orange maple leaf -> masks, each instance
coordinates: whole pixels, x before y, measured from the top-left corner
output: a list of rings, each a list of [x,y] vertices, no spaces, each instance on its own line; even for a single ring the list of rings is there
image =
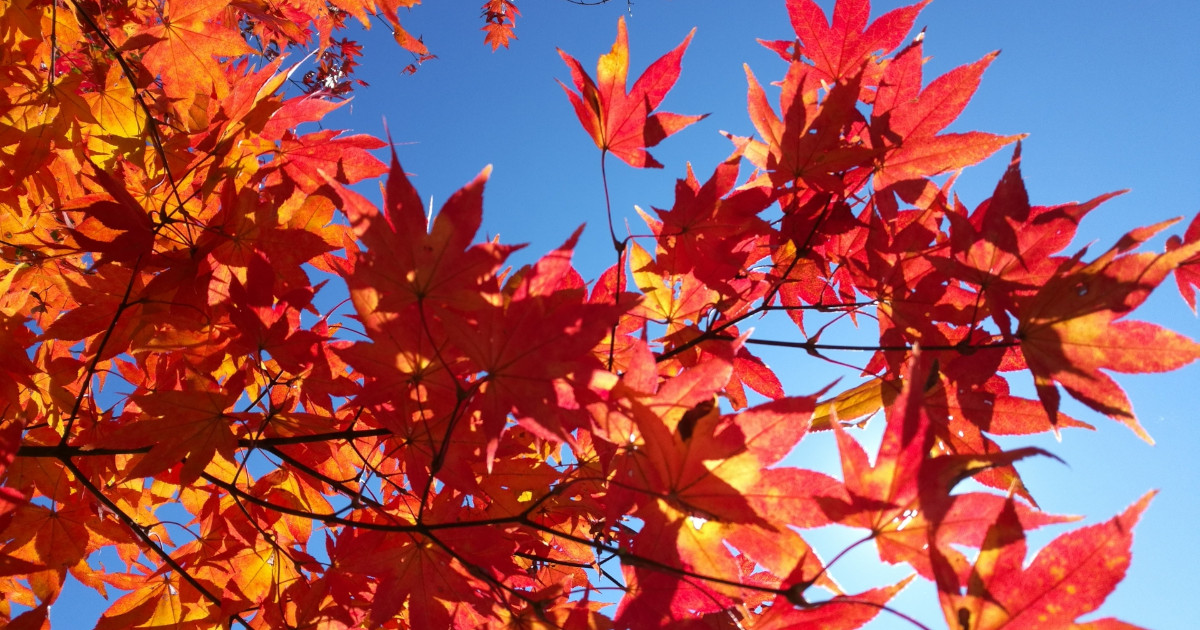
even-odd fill
[[[492,46],[493,52],[502,46],[508,48],[510,41],[516,38],[513,32],[515,24],[515,17],[520,15],[520,11],[511,0],[488,0],[483,6],[483,14],[486,24],[481,30],[485,30],[485,43]]]
[[[585,129],[603,152],[609,152],[634,167],[663,168],[656,160],[644,149],[658,145],[663,139],[708,115],[690,116],[662,112],[651,114],[679,78],[681,58],[694,33],[694,28],[681,44],[657,60],[639,77],[630,91],[626,92],[628,65],[628,46],[625,22],[622,17],[618,22],[617,38],[610,52],[600,57],[597,67],[598,85],[584,70],[578,61],[560,49],[559,53],[570,69],[577,94],[560,82]]]
[[[157,41],[144,52],[143,62],[150,71],[162,77],[163,90],[171,97],[182,99],[184,103],[189,103],[198,96],[214,94],[219,98],[225,97],[229,89],[229,81],[214,59],[222,57],[237,57],[255,52],[242,38],[235,25],[228,22],[225,12],[229,5],[227,0],[178,0],[169,4],[169,10],[162,15],[162,22],[147,29],[144,33]]]
[[[179,478],[181,485],[194,482],[218,453],[227,460],[232,460],[237,441],[231,408],[243,391],[241,383],[234,381],[221,385],[212,380],[197,379],[184,389],[149,392],[130,398],[130,408],[142,416],[139,420],[123,425],[102,441],[102,445],[120,448],[139,447],[149,445],[151,449],[126,473],[130,479],[155,475],[182,462]]]

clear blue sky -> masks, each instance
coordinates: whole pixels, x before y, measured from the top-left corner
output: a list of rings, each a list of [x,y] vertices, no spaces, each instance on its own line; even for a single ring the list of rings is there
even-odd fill
[[[368,45],[360,77],[372,84],[325,124],[381,136],[385,116],[402,161],[422,196],[438,205],[487,164],[496,165],[485,195],[485,232],[531,246],[514,260],[522,264],[560,244],[581,223],[589,224],[575,261],[585,278],[592,279],[613,262],[605,227],[596,148],[582,130],[555,80],[569,77],[554,48],[562,47],[590,69],[613,42],[618,15],[628,18],[632,77],[698,26],[679,81],[662,109],[685,114],[711,113],[711,117],[668,139],[652,152],[667,169],[637,171],[612,161],[609,168],[614,210],[640,229],[633,205],[667,207],[688,159],[704,177],[732,148],[718,129],[749,136],[754,131],[745,112],[745,61],[764,83],[782,77],[784,64],[754,40],[793,38],[783,0],[636,0],[630,17],[625,0],[584,8],[560,0],[518,2],[523,12],[511,50],[493,53],[483,45],[477,2],[433,1],[412,11],[403,23],[439,56],[410,77],[398,73],[409,61],[379,26],[361,39]],[[916,28],[926,27],[927,79],[1001,48],[973,102],[952,129],[1031,134],[1024,144],[1023,171],[1033,204],[1046,205],[1084,199],[1127,187],[1133,190],[1089,215],[1075,246],[1095,241],[1101,251],[1129,228],[1200,211],[1196,181],[1200,166],[1200,124],[1191,110],[1198,94],[1194,47],[1200,4],[1194,0],[1149,0],[1140,4],[1110,0],[938,0],[923,11]],[[1200,365],[1173,374],[1119,378],[1157,446],[1146,445],[1124,428],[1076,405],[1065,410],[1100,427],[1098,433],[1067,432],[1061,445],[1052,439],[1008,441],[1007,445],[1039,444],[1063,458],[1070,467],[1047,461],[1019,464],[1028,486],[1048,512],[1087,515],[1086,524],[1110,519],[1152,487],[1162,490],[1137,529],[1132,569],[1100,613],[1151,628],[1192,628],[1193,595],[1200,591],[1200,544],[1193,529],[1200,520],[1200,427],[1191,394],[1200,387]],[[1198,338],[1200,326],[1168,280],[1140,316]],[[907,572],[881,569],[871,547],[839,564],[834,576],[849,590],[878,586]],[[768,356],[792,394],[805,394],[825,384],[829,372],[798,353]],[[1005,155],[966,172],[955,189],[970,208],[989,195],[1008,159]],[[932,627],[944,627],[932,585],[914,583],[894,604]],[[832,440],[811,436],[790,464],[837,470]],[[837,535],[821,535],[826,559],[839,551]],[[1065,528],[1032,534],[1030,546],[1039,546]],[[883,616],[871,628],[906,627],[900,620]],[[872,17],[908,2],[878,1]]]

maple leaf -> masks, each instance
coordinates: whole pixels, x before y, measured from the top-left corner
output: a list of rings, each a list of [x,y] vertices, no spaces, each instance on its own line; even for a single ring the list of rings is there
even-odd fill
[[[987,630],[1005,628],[1050,628],[1073,627],[1078,617],[1096,609],[1124,576],[1129,565],[1133,528],[1155,494],[1151,491],[1120,515],[1105,523],[1087,527],[1061,535],[1040,551],[1026,568],[1026,541],[1022,524],[1018,518],[1015,502],[1010,498],[989,531],[968,580],[959,579],[940,562],[937,574],[939,595],[948,625],[966,630]]]
[[[942,364],[936,379],[926,383],[921,403],[932,422],[938,450],[961,455],[995,455],[1003,450],[983,434],[1002,435],[1023,435],[1050,431],[1054,428],[1045,410],[1038,401],[1010,395],[1008,381],[995,373],[998,352],[975,352]],[[856,420],[861,428],[869,416],[893,407],[903,388],[903,379],[874,378],[818,404],[812,418],[812,430],[830,430],[834,421],[847,425]],[[1036,506],[1013,467],[999,465],[979,472],[973,477],[976,481],[1001,490],[1014,492]],[[1057,426],[1091,429],[1095,427],[1060,413]]]
[[[621,483],[609,491],[608,514],[619,514],[633,505],[645,525],[632,540],[632,553],[665,566],[681,566],[702,576],[738,574],[738,565],[725,545],[727,541],[776,570],[812,580],[821,574],[820,562],[799,536],[771,525],[781,521],[804,527],[823,525],[817,506],[805,503],[806,490],[821,483],[817,475],[810,479],[791,469],[763,470],[784,457],[805,432],[816,397],[785,397],[733,415],[719,416],[712,397],[733,375],[729,356],[713,355],[664,383],[652,397],[617,384],[612,393],[628,395],[627,403],[598,420],[605,433],[626,446],[612,474]],[[722,603],[745,596],[740,586],[729,584],[699,584],[635,563],[632,571],[638,585],[636,597],[624,599],[617,613],[618,624],[645,624],[664,615],[679,617],[687,610],[719,611]],[[629,387],[639,387],[636,377],[644,368],[631,367]]]
[[[1175,272],[1175,278],[1181,295],[1194,314],[1197,312],[1195,294],[1196,287],[1200,287],[1200,253],[1180,263]],[[1168,251],[1182,247],[1185,243],[1189,244],[1200,240],[1200,214],[1196,214],[1182,238],[1175,234],[1168,239],[1167,246]]]
[[[213,94],[222,99],[229,90],[228,79],[213,62],[216,57],[236,57],[254,52],[242,38],[239,32],[228,24],[223,13],[229,5],[228,0],[185,0],[172,2],[159,23],[142,32],[154,42],[144,52],[143,63],[152,73],[163,77],[164,91],[169,95],[190,104],[193,99]]]
[[[770,181],[779,195],[785,190],[808,189],[820,191],[840,191],[846,186],[839,173],[869,163],[875,152],[860,142],[851,127],[861,122],[861,115],[855,108],[859,84],[857,77],[848,83],[834,85],[823,98],[819,98],[820,84],[812,67],[802,64],[792,64],[781,84],[780,105],[782,119],[773,111],[760,84],[748,65],[744,64],[748,84],[747,101],[751,119],[762,141],[728,135],[755,166],[769,174]],[[796,205],[793,197],[783,196],[782,204],[790,210]]]
[[[770,204],[769,192],[761,187],[735,189],[742,152],[738,151],[717,166],[710,178],[702,185],[697,180],[689,163],[686,177],[676,181],[674,205],[668,210],[654,209],[662,223],[645,218],[661,243],[657,266],[674,274],[693,273],[696,278],[728,295],[734,292],[730,279],[746,266],[750,258],[759,254],[756,244],[768,231],[766,223],[757,216]]]
[[[74,276],[70,280],[83,282],[78,286],[71,286],[71,293],[83,304],[88,304],[89,308],[74,308],[66,312],[47,327],[43,335],[47,339],[81,340],[90,338],[89,343],[95,352],[99,352],[103,343],[103,350],[98,356],[106,359],[126,351],[135,338],[153,336],[154,318],[146,316],[160,309],[138,305],[122,308],[122,296],[129,285],[129,277],[134,274],[126,267],[116,267],[112,273]]]
[[[378,625],[395,617],[407,603],[407,619],[418,628],[478,627],[491,605],[487,598],[487,576],[491,570],[500,574],[516,572],[512,554],[517,544],[512,538],[498,539],[476,527],[441,529],[431,535],[359,529],[340,536],[328,551],[333,564],[330,571],[353,580],[371,579],[375,584],[375,593],[370,605],[371,625]],[[431,522],[454,522],[463,520],[461,501],[440,495],[428,513]],[[384,519],[385,523],[397,523],[397,516]]]
[[[410,323],[420,319],[418,308],[411,307],[392,318],[379,321],[369,319],[372,343],[359,342],[335,351],[365,378],[357,399],[358,403],[371,409],[371,421],[388,430],[404,447],[396,455],[404,465],[405,474],[414,487],[422,487],[427,483],[440,449],[448,434],[455,431],[455,408],[462,387],[444,361],[456,364],[458,355],[443,338],[431,339],[425,330]],[[463,469],[478,456],[472,452],[479,440],[466,440],[459,429],[442,459],[450,469],[443,474],[452,483],[462,482],[474,487],[475,475]]]
[[[583,288],[571,284],[578,277],[570,265],[570,256],[581,233],[581,228],[558,249],[518,276],[520,281],[513,295],[500,306],[481,306],[465,317],[449,317],[443,322],[451,342],[461,349],[482,374],[477,382],[479,394],[473,402],[481,411],[484,436],[487,442],[486,463],[491,467],[501,432],[512,414],[519,424],[544,439],[564,439],[570,427],[564,427],[562,422],[567,416],[560,407],[560,395],[555,386],[569,376],[588,383],[590,372],[601,367],[592,351],[627,306],[586,303]]]
[[[672,620],[681,620],[697,613],[718,612],[732,605],[734,600],[742,596],[743,587],[738,584],[713,584],[698,580],[682,580],[677,576],[656,570],[655,563],[672,567],[677,566],[701,576],[741,575],[732,553],[724,545],[722,533],[723,527],[718,523],[687,515],[662,499],[655,499],[652,511],[645,513],[646,521],[636,536],[631,549],[632,554],[647,561],[645,565],[635,561],[626,571],[626,579],[633,587],[619,605],[614,620],[618,627],[651,627]]]
[[[834,630],[852,630],[860,627],[875,618],[888,602],[913,579],[909,576],[896,584],[852,595],[841,595],[819,603],[811,603],[787,594],[778,596],[754,626],[755,630],[783,630],[799,628],[820,628]]]
[[[699,321],[717,303],[717,293],[697,279],[693,272],[677,273],[662,269],[662,265],[635,241],[630,244],[629,260],[635,284],[642,292],[644,297],[637,310],[638,316],[667,325],[666,335],[670,335]]]
[[[578,61],[560,49],[559,53],[570,69],[576,92],[559,82],[572,104],[581,123],[603,153],[611,153],[629,165],[639,168],[663,168],[645,149],[655,146],[664,139],[708,115],[690,116],[661,112],[652,114],[679,78],[681,58],[692,37],[694,30],[674,49],[650,65],[627,93],[628,45],[625,22],[622,16],[618,21],[617,38],[610,52],[600,57],[597,67],[597,81],[591,78]]]
[[[795,43],[787,41],[760,42],[776,52],[789,62],[805,57],[811,60],[819,81],[835,84],[855,76],[865,69],[870,73],[865,78],[864,85],[873,85],[878,81],[879,65],[870,63],[881,50],[884,55],[898,46],[910,30],[918,14],[931,0],[923,0],[916,4],[896,9],[868,24],[870,13],[870,0],[839,0],[835,5],[831,23],[823,10],[812,0],[787,0],[786,4],[790,21],[799,41]]]
[[[942,130],[959,116],[978,87],[983,72],[998,53],[993,53],[973,64],[959,67],[937,78],[922,90],[922,45],[918,42],[899,53],[887,66],[874,102],[869,127],[873,148],[885,152],[878,158],[873,182],[878,191],[902,182],[938,174],[978,163],[1005,145],[1020,139],[1023,135],[1001,136],[980,132],[940,134]]]
[[[714,438],[711,434],[717,415],[713,398],[727,383],[732,372],[731,360],[715,356],[658,385],[646,378],[639,383],[638,374],[654,375],[652,358],[644,347],[635,360],[643,365],[631,364],[629,384],[620,383],[614,386],[614,394],[625,394],[627,408],[601,408],[603,415],[596,418],[598,434],[611,443],[627,445],[628,450],[620,461],[618,478],[625,478],[630,491],[619,490],[613,494],[609,513],[618,514],[623,505],[648,500],[638,490],[646,491],[652,488],[668,488],[665,494],[679,501],[679,507],[709,517],[727,520],[758,520],[730,482],[739,485],[746,479],[736,480],[710,475],[701,458],[713,455],[698,448],[692,455],[692,438],[709,445]],[[721,444],[721,460],[732,456],[745,448],[729,442]],[[750,473],[745,459],[735,468],[742,473]],[[690,499],[690,490],[697,490],[695,505]],[[736,466],[731,465],[726,472],[732,472]]]
[[[1126,425],[1144,440],[1153,444],[1152,438],[1140,425],[1124,392],[1102,369],[1126,373],[1153,373],[1177,369],[1200,358],[1200,346],[1187,337],[1149,323],[1121,319],[1142,303],[1167,274],[1200,251],[1200,241],[1160,254],[1127,252],[1173,222],[1169,221],[1129,232],[1113,248],[1085,266],[1072,260],[1063,263],[1054,277],[1048,280],[1034,296],[1018,305],[1019,324],[1014,335],[1021,341],[1020,350],[1032,373],[1038,395],[1053,423],[1057,416],[1060,396],[1055,384],[1062,385],[1072,397]]]
[[[33,383],[32,378],[37,373],[37,369],[24,350],[33,344],[34,333],[26,326],[24,318],[10,316],[0,307],[0,405],[5,407],[18,404],[22,388],[31,387]],[[0,426],[0,466],[6,467],[20,442],[21,423],[11,421]],[[0,279],[0,288],[3,288],[4,281]],[[8,279],[16,274],[10,272]],[[20,267],[14,267],[12,271],[17,271]]]
[[[329,178],[343,184],[351,184],[387,172],[387,167],[367,151],[387,146],[380,139],[365,135],[341,136],[338,130],[323,130],[297,137],[290,134],[285,135],[277,152],[283,172],[290,176],[292,183],[306,193],[311,194]]]
[[[282,104],[277,92],[296,68],[296,65],[284,72],[279,72],[284,58],[280,57],[273,62],[254,72],[248,72],[231,86],[229,93],[222,99],[212,99],[209,103],[209,127],[201,131],[193,141],[193,146],[197,153],[201,153],[205,161],[212,159],[219,161],[242,146],[248,149],[258,143],[253,141],[256,132],[260,132],[279,110]],[[221,170],[213,170],[209,178],[214,184]],[[246,141],[239,146],[239,141]]]
[[[482,221],[482,192],[491,170],[487,168],[472,181],[448,199],[430,226],[420,198],[401,167],[393,149],[385,193],[383,213],[360,195],[341,186],[338,191],[353,229],[369,250],[359,253],[350,276],[351,294],[358,312],[368,326],[374,326],[385,313],[400,313],[410,304],[444,305],[468,312],[487,300],[480,292],[497,293],[495,273],[508,254],[518,248],[493,243],[470,245]]]
[[[97,546],[95,538],[89,531],[90,511],[87,506],[77,504],[60,506],[56,510],[26,502],[18,506],[14,513],[8,530],[10,538],[4,546],[5,555],[11,553],[14,561],[6,564],[34,563],[41,570],[49,569],[64,570],[74,566],[83,559]]]
[[[239,382],[235,380],[222,384],[206,379],[190,383],[187,390],[146,393],[132,398],[127,413],[137,413],[142,417],[122,426],[100,442],[106,447],[141,447],[149,445],[150,449],[127,473],[129,477],[144,477],[153,475],[182,462],[178,483],[185,485],[196,480],[217,454],[230,461],[237,443],[230,408],[243,393]]]
[[[11,465],[14,459],[20,444],[23,427],[21,423],[13,421],[0,425],[0,474],[4,474]],[[6,530],[12,519],[14,510],[19,506],[25,503],[27,499],[23,493],[13,487],[0,487],[0,531]],[[0,575],[7,574],[10,558],[6,555],[0,555]]]
[[[948,544],[978,544],[989,521],[985,515],[1003,500],[998,496],[975,493],[950,496],[949,491],[961,480],[993,467],[1007,465],[1031,455],[1050,455],[1041,449],[1025,448],[999,453],[930,456],[935,444],[933,425],[924,408],[920,384],[926,383],[928,367],[922,367],[920,354],[915,352],[907,367],[902,389],[889,410],[886,428],[873,466],[860,445],[837,423],[833,424],[841,456],[845,488],[845,495],[834,494],[816,499],[831,520],[846,525],[868,529],[875,540],[881,559],[892,563],[905,562],[927,577],[933,577],[927,549],[931,545],[946,548],[949,555],[957,555]],[[1030,528],[1060,520],[1022,511],[1023,523]]]
[[[211,619],[215,611],[210,612],[196,605],[199,595],[191,584],[172,572],[152,579],[136,575],[110,576],[111,581],[120,589],[131,591],[114,602],[96,623],[97,630],[117,630],[134,627],[151,627],[194,628],[211,627]]]
[[[1017,296],[1035,293],[1057,270],[1063,259],[1058,254],[1069,245],[1082,218],[1102,203],[1124,192],[1118,191],[1102,195],[1083,203],[1071,203],[1054,206],[1031,206],[1020,171],[1021,144],[1018,140],[1009,165],[990,198],[968,215],[959,205],[945,213],[950,223],[949,235],[953,258],[950,262],[937,256],[930,260],[939,270],[977,285],[991,316],[1006,335],[1011,331],[1010,313],[1015,312]]]
[[[87,197],[74,201],[84,216],[72,231],[78,245],[103,255],[97,263],[117,262],[131,263],[150,253],[153,248],[156,230],[150,215],[134,198],[114,175],[93,163],[93,177],[112,199],[95,199]]]
[[[510,41],[516,38],[513,32],[515,24],[515,18],[520,15],[520,11],[511,0],[488,0],[483,6],[483,17],[486,25],[480,30],[485,30],[485,43],[491,45],[493,52],[502,46],[508,48]]]
[[[1054,424],[1039,401],[1010,395],[1008,381],[994,372],[980,383],[979,376],[966,376],[987,373],[987,365],[996,370],[996,359],[985,359],[987,354],[1000,355],[999,352],[980,352],[973,355],[965,355],[946,364],[938,384],[926,390],[925,406],[935,423],[940,447],[959,455],[979,454],[984,455],[999,453],[1003,450],[987,435],[1022,435],[1052,431],[1056,428],[1081,428],[1094,430],[1093,426],[1060,413]],[[1010,466],[997,466],[974,475],[976,481],[999,490],[1011,492],[1037,506],[1037,502],[1028,491],[1016,470]]]
[[[105,148],[95,138],[102,139],[104,145],[110,145],[115,153],[136,142],[144,131],[145,113],[136,103],[133,88],[125,78],[119,66],[114,65],[109,70],[106,77],[97,90],[84,94],[83,98],[88,102],[96,122],[96,135],[90,144],[96,148],[96,159],[105,152]]]

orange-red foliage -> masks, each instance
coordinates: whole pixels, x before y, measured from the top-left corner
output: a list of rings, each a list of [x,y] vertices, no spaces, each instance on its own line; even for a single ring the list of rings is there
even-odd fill
[[[948,624],[955,628],[1067,627],[1099,605],[1125,574],[1133,528],[1150,495],[1110,522],[1062,535],[1025,568],[1025,530],[1067,520],[1040,512],[1012,464],[1041,450],[1002,450],[990,437],[1089,426],[1059,412],[1060,390],[1148,438],[1109,373],[1174,370],[1200,357],[1200,344],[1128,316],[1173,270],[1190,305],[1200,262],[1200,221],[1163,254],[1137,251],[1163,224],[1135,230],[1098,258],[1065,251],[1081,218],[1100,202],[1033,207],[1021,180],[1018,136],[943,132],[969,101],[991,56],[925,83],[921,38],[908,35],[924,1],[869,22],[868,0],[839,0],[831,21],[812,0],[787,0],[797,41],[766,43],[787,62],[777,110],[749,68],[748,109],[758,137],[733,139],[732,155],[703,183],[691,170],[677,183],[674,207],[643,215],[653,237],[613,241],[619,264],[589,287],[570,261],[580,233],[530,266],[507,273],[508,244],[477,240],[488,170],[455,193],[432,219],[393,154],[389,165],[376,158],[380,138],[296,127],[321,120],[356,83],[357,43],[333,37],[347,21],[381,17],[419,64],[431,51],[401,28],[398,12],[416,0],[170,1],[17,0],[0,8],[4,77],[0,107],[0,473],[0,616],[14,628],[42,628],[68,574],[97,591],[121,590],[97,627],[428,628],[854,628],[872,619],[905,583],[843,594],[829,567],[804,540],[804,530],[835,523],[864,530],[885,563],[904,564],[937,586]],[[662,167],[645,151],[700,118],[654,111],[677,80],[688,39],[654,63],[628,89],[629,45],[623,20],[594,78],[568,53],[569,100],[597,147],[634,167]],[[864,386],[809,395],[791,395],[752,350],[762,344],[797,348],[819,363],[831,350],[805,312],[857,317],[870,355]],[[938,176],[977,163],[1009,144],[1014,156],[993,197],[973,210],[962,206]],[[844,471],[840,479],[779,462],[810,431],[835,431]],[[313,269],[340,276],[362,328],[344,331],[314,305]],[[491,0],[484,5],[485,42],[494,49],[511,44],[516,2]],[[752,318],[784,311],[794,326],[790,340],[758,340],[742,330]],[[314,48],[300,95],[289,95],[281,51]],[[873,464],[854,435],[854,423],[881,412],[887,429]],[[1013,396],[1000,372],[1032,374],[1039,401]],[[351,184],[383,177],[382,209],[349,188]],[[951,493],[968,476],[997,491]]]

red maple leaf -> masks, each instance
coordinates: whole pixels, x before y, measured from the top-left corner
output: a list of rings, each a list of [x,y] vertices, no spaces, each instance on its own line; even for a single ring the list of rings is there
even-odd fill
[[[962,479],[997,466],[1004,466],[1032,455],[1049,455],[1040,449],[1030,448],[987,454],[941,454],[931,457],[935,444],[934,426],[924,408],[921,384],[926,383],[928,367],[921,370],[919,353],[908,364],[901,392],[889,409],[886,429],[873,466],[860,445],[837,423],[833,424],[841,455],[846,494],[818,499],[829,518],[841,524],[868,529],[876,542],[881,559],[892,563],[905,562],[927,577],[932,577],[928,546],[944,547],[943,553],[962,560],[949,544],[979,544],[1002,497],[978,493],[950,495],[949,491]],[[1061,520],[1022,509],[1022,523],[1029,528]]]
[[[1192,311],[1197,312],[1195,294],[1196,287],[1200,287],[1200,253],[1180,263],[1175,272],[1175,277],[1181,295]],[[1176,249],[1187,243],[1192,243],[1200,241],[1200,214],[1197,214],[1188,227],[1182,238],[1174,235],[1168,240],[1167,247],[1168,251]]]
[[[75,200],[72,205],[78,207],[83,216],[72,231],[76,241],[81,246],[102,255],[95,264],[105,264],[110,262],[131,263],[149,254],[153,248],[156,232],[156,226],[150,215],[130,193],[116,175],[92,163],[93,173],[91,177],[108,193],[109,199],[90,196]]]
[[[350,184],[386,173],[387,167],[367,151],[386,146],[384,142],[374,137],[365,135],[341,136],[339,131],[326,129],[297,137],[289,132],[284,136],[276,153],[283,170],[298,189],[310,194],[330,179],[343,184]]]
[[[1062,263],[1057,274],[1046,282],[1032,298],[1021,301],[1016,312],[1020,322],[1015,333],[1041,400],[1052,420],[1057,417],[1060,395],[1054,384],[1060,384],[1076,399],[1128,426],[1143,440],[1154,442],[1134,417],[1131,404],[1119,385],[1101,370],[1129,373],[1149,373],[1175,370],[1200,358],[1200,343],[1151,323],[1121,319],[1144,301],[1165,276],[1200,251],[1200,241],[1160,254],[1127,252],[1175,221],[1169,221],[1129,232],[1112,249],[1086,265],[1070,260]]]
[[[754,626],[755,630],[792,630],[800,628],[819,628],[823,630],[852,630],[860,627],[873,619],[884,609],[886,604],[912,580],[910,576],[896,584],[851,595],[839,595],[818,604],[811,603],[790,593],[777,596]]]
[[[796,63],[791,65],[782,83],[780,98],[781,119],[772,109],[761,86],[748,65],[744,66],[748,83],[748,111],[762,142],[731,136],[735,143],[744,147],[747,158],[760,169],[768,173],[771,183],[778,192],[789,186],[839,194],[845,185],[840,173],[862,165],[869,165],[876,152],[859,140],[853,128],[862,126],[862,116],[856,108],[860,82],[856,79],[834,85],[824,97],[820,98],[822,84],[811,66]],[[789,197],[782,202],[790,209],[796,205]]]
[[[352,296],[360,315],[369,327],[377,325],[377,320],[402,312],[410,305],[447,305],[468,312],[487,300],[482,293],[498,292],[494,275],[508,254],[518,248],[490,243],[471,245],[482,220],[482,197],[484,185],[491,171],[490,166],[448,199],[430,226],[421,199],[401,167],[393,150],[385,192],[384,213],[360,195],[343,187],[338,187],[351,225],[368,250],[354,255],[355,262],[350,279]]]
[[[236,429],[232,407],[242,393],[244,378],[240,375],[221,385],[211,379],[194,379],[185,390],[146,392],[130,399],[128,414],[138,416],[136,420],[129,420],[109,436],[100,440],[102,445],[113,447],[150,447],[149,451],[135,462],[128,472],[129,477],[149,477],[182,463],[178,478],[180,484],[189,484],[196,480],[218,453],[225,461],[232,461],[237,442]]]
[[[613,474],[619,484],[609,492],[607,511],[619,515],[632,507],[645,526],[632,539],[631,550],[641,557],[666,566],[679,566],[703,576],[739,574],[741,570],[726,541],[761,563],[785,575],[795,572],[797,580],[814,580],[822,573],[819,561],[799,535],[771,525],[772,520],[808,528],[828,523],[808,494],[817,488],[832,489],[836,483],[819,474],[793,469],[764,470],[784,457],[806,432],[815,397],[783,398],[726,417],[719,414],[713,397],[733,375],[729,356],[710,355],[706,360],[663,383],[653,395],[637,390],[650,385],[637,377],[647,371],[646,366],[631,368],[632,382],[617,384],[612,393],[626,398],[599,420],[604,433],[624,445]],[[718,612],[734,598],[744,597],[743,588],[734,584],[702,583],[636,564],[628,574],[636,584],[634,595],[623,600],[617,615],[618,623],[642,625],[664,618],[683,618],[689,611]]]
[[[1036,628],[1131,627],[1111,619],[1075,626],[1077,618],[1096,609],[1123,578],[1131,559],[1132,529],[1155,494],[1151,491],[1122,514],[1105,523],[1087,527],[1061,535],[1040,551],[1026,568],[1027,548],[1023,525],[1017,514],[1017,505],[1011,498],[988,531],[973,569],[965,580],[943,563],[938,561],[937,581],[941,603],[948,625],[965,630]]]
[[[681,58],[694,32],[690,33],[680,45],[657,60],[638,78],[631,90],[626,92],[629,58],[626,26],[623,17],[618,20],[617,38],[610,52],[600,57],[597,67],[598,83],[589,76],[578,61],[560,49],[559,53],[570,69],[576,93],[560,82],[586,131],[603,152],[609,152],[634,167],[663,168],[656,160],[644,149],[658,145],[663,139],[708,115],[688,116],[663,112],[653,113],[679,78]]]
[[[1102,195],[1083,203],[1071,203],[1052,206],[1031,206],[1020,171],[1021,145],[1018,141],[1009,165],[990,198],[969,214],[958,203],[944,214],[948,220],[952,258],[948,260],[935,256],[930,261],[941,271],[976,285],[989,314],[1006,334],[1011,331],[1010,313],[1014,312],[1017,297],[1035,293],[1057,270],[1064,259],[1060,254],[1071,242],[1083,217],[1102,203],[1124,192],[1119,191]]]
[[[490,469],[502,431],[512,415],[519,424],[543,439],[562,440],[573,427],[562,425],[569,416],[560,406],[560,388],[570,386],[565,379],[571,378],[585,385],[589,380],[591,371],[602,367],[592,351],[627,306],[588,304],[582,282],[570,264],[570,256],[581,232],[581,228],[560,248],[517,276],[519,282],[514,293],[497,305],[483,305],[459,317],[448,317],[443,320],[448,339],[473,363],[472,370],[484,373],[474,382],[477,394],[473,400],[474,407],[482,412],[482,426],[487,445],[486,458]]]
[[[959,67],[940,77],[922,89],[922,46],[919,41],[893,58],[884,73],[874,103],[869,126],[872,146],[883,153],[876,166],[874,185],[878,191],[911,179],[915,180],[976,164],[1002,147],[1019,139],[1021,135],[1003,136],[980,132],[941,134],[942,130],[959,116],[978,87],[983,72],[998,53],[992,53],[975,63]]]
[[[736,152],[715,168],[711,177],[702,184],[698,181],[689,164],[686,177],[676,181],[674,202],[670,210],[654,209],[662,222],[646,221],[664,246],[657,255],[656,267],[674,274],[692,273],[707,285],[726,294],[732,293],[733,280],[754,256],[760,255],[759,242],[768,232],[767,223],[757,216],[770,204],[769,191],[761,187],[741,188],[735,190],[741,157],[741,152]]]
[[[899,46],[911,28],[918,14],[932,0],[925,0],[913,5],[896,9],[868,24],[870,13],[870,0],[842,0],[836,3],[831,23],[824,11],[812,0],[788,0],[787,5],[790,21],[799,41],[795,43],[788,41],[762,42],[766,46],[775,51],[788,61],[798,60],[802,57],[809,58],[818,74],[817,79],[833,84],[849,79],[865,69],[864,85],[876,85],[881,65],[870,63],[880,52],[886,54]]]

